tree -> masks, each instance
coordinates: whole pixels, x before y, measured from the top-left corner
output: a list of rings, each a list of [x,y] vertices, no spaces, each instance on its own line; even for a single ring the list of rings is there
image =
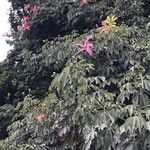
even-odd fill
[[[16,30],[19,23],[25,12],[21,12],[20,19],[19,17],[20,9],[23,8],[25,1],[16,2],[12,2],[13,11],[18,10],[18,22],[13,32],[14,51],[8,57],[7,61],[3,67],[1,75],[6,77],[5,79],[1,78],[2,82],[2,87],[11,83],[15,92],[10,91],[11,99],[7,98],[11,104],[15,104],[18,117],[9,127],[9,135],[5,142],[8,149],[85,149],[100,149],[104,150],[115,149],[149,149],[150,123],[149,125],[150,76],[149,67],[150,59],[149,55],[150,45],[149,24],[148,20],[149,14],[148,10],[149,8],[148,1],[136,0],[124,1],[120,0],[110,1],[89,1],[88,5],[82,5],[76,1],[49,1],[38,2],[41,9],[38,15],[31,18],[31,30],[24,32]],[[74,20],[61,21],[68,16]],[[5,88],[6,94],[9,88]],[[96,24],[101,27],[96,28]],[[25,89],[28,90],[22,94]],[[32,5],[36,5],[34,1]],[[30,46],[35,44],[35,47]]]

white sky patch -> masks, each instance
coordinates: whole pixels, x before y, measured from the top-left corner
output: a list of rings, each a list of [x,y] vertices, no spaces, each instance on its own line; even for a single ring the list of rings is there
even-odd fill
[[[6,37],[2,36],[10,30],[10,25],[8,21],[9,15],[8,16],[8,11],[10,7],[10,3],[6,0],[0,0],[0,62],[4,60],[6,58],[7,54],[7,52],[12,48],[7,44],[6,43]]]

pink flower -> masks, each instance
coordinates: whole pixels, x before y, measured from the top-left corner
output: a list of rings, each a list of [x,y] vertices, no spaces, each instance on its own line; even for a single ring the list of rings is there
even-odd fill
[[[78,52],[75,54],[81,53],[79,52],[86,51],[91,57],[93,54],[93,46],[94,48],[92,41],[90,41],[94,38],[92,36],[88,36],[90,37],[87,37],[86,42],[85,40],[84,44],[77,44],[73,45],[77,50],[78,48]]]
[[[88,0],[82,0],[82,4],[85,5],[89,4],[88,3]]]
[[[40,7],[36,5],[34,5],[34,7],[32,9],[33,14],[37,15],[40,10]]]
[[[108,24],[106,20],[102,21],[102,27],[98,27],[97,23],[96,25],[97,29],[97,32],[100,32],[105,29],[107,33],[110,31]]]
[[[47,117],[47,114],[40,114],[35,117],[37,121],[41,123],[42,122],[47,119],[48,115]]]
[[[24,5],[24,10],[27,11],[31,8],[31,4],[29,3],[25,4]]]
[[[28,24],[23,24],[21,27],[20,25],[18,29],[24,32],[30,30],[31,26]]]
[[[23,24],[26,24],[30,19],[30,17],[28,16],[23,16],[22,21]]]
[[[107,23],[104,19],[104,21],[102,21],[102,26],[106,26],[105,27],[109,25]]]
[[[108,24],[106,20],[105,20],[103,21],[102,22],[102,27],[104,27],[106,29],[107,33],[110,31]]]
[[[23,16],[22,21],[21,19],[22,24],[23,25],[18,28],[18,29],[24,32],[30,30],[31,27],[29,23],[30,17],[31,16]]]

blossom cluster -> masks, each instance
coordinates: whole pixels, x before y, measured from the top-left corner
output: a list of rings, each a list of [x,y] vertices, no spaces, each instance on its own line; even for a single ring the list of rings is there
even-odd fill
[[[108,32],[112,31],[117,28],[116,23],[117,17],[113,16],[107,16],[106,20],[102,21],[102,26],[100,27],[99,28],[97,24],[96,27],[97,25],[97,31],[101,33],[102,32],[110,33]],[[73,45],[74,48],[78,50],[79,51],[75,54],[78,54],[83,51],[86,51],[88,55],[89,54],[91,57],[93,54],[93,47],[94,49],[93,41],[93,37],[91,34],[90,37],[89,35],[83,44],[78,43]]]
[[[28,4],[24,4],[24,11],[31,15],[28,15],[29,16],[23,16],[22,21],[21,19],[22,24],[23,25],[19,27],[20,30],[24,32],[30,30],[31,27],[30,22],[31,16],[32,15],[37,15],[39,13],[40,9],[40,7],[36,5],[31,5],[29,2]],[[93,36],[91,35],[87,37],[85,41],[81,44],[82,43],[77,43],[73,45],[74,48],[78,50],[79,51],[75,54],[79,54],[80,52],[87,51],[85,52],[91,56],[93,55],[93,47],[94,49],[93,40]],[[117,17],[113,16],[107,16],[107,18],[101,22],[102,26],[100,27],[99,28],[97,24],[96,27],[97,25],[97,31],[100,32],[104,32],[108,33],[112,30],[113,30],[117,27],[116,24]],[[84,5],[88,5],[88,0],[81,0],[83,6]]]
[[[23,17],[21,21],[22,25],[23,26],[19,26],[19,30],[20,30],[24,32],[30,30],[31,27],[30,23],[30,19],[32,18],[32,15],[38,15],[39,11],[40,11],[40,7],[36,5],[33,5],[29,3],[25,4],[24,5],[24,10],[27,14],[31,14],[30,15],[24,16]],[[79,51],[75,54],[78,54],[83,51],[87,51],[85,52],[91,56],[93,55],[93,50],[94,46],[93,43],[93,36],[91,35],[87,37],[85,41],[81,44],[82,43],[77,43],[73,45],[74,48],[78,50]],[[107,16],[107,18],[101,22],[102,26],[100,27],[97,26],[99,25],[96,25],[97,29],[97,31],[101,33],[102,32],[104,32],[108,33],[112,30],[113,30],[117,27],[116,24],[117,17],[113,16]],[[83,6],[84,5],[88,5],[89,0],[81,0]]]
[[[24,16],[23,17],[21,21],[22,25],[18,27],[18,29],[24,32],[30,30],[31,26],[30,24],[30,20],[32,17],[32,15],[38,15],[39,11],[40,11],[40,7],[36,5],[31,5],[29,2],[28,4],[24,4],[24,11],[28,14],[30,15]]]
[[[30,17],[28,16],[23,16],[22,21],[21,19],[22,26],[19,26],[18,29],[24,32],[30,30],[31,26],[29,22],[30,21]]]

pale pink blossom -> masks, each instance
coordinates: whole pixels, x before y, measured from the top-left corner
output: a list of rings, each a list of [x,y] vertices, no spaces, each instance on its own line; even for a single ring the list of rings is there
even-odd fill
[[[89,4],[88,3],[88,0],[82,0],[82,4],[85,5]]]
[[[93,54],[93,46],[94,48],[92,41],[93,37],[92,36],[88,36],[90,37],[87,37],[86,41],[82,44],[76,44],[72,45],[79,51],[75,54],[78,54],[83,51],[86,51],[91,57]]]
[[[30,30],[31,26],[29,23],[30,17],[31,16],[23,16],[22,21],[21,19],[22,25],[21,27],[20,25],[18,29],[24,32]]]
[[[18,29],[24,32],[30,30],[31,26],[28,24],[23,24],[23,25],[18,27]]]
[[[107,33],[110,31],[108,24],[106,20],[105,20],[103,21],[102,22],[102,27],[104,27],[106,29]]]
[[[30,18],[29,16],[23,16],[22,20],[21,20],[23,24],[29,23],[27,22],[31,19]]]
[[[47,114],[40,114],[35,117],[37,121],[41,123],[42,122],[47,119],[48,115],[47,117]]]
[[[24,10],[27,11],[31,8],[31,4],[29,3],[25,4],[24,5]]]
[[[102,26],[108,26],[107,22],[106,21],[105,19],[103,22],[102,20]]]
[[[37,15],[39,13],[40,9],[40,7],[36,5],[34,5],[32,9],[33,14]]]
[[[96,23],[97,32],[100,32],[105,29],[107,32],[107,34],[110,30],[108,24],[106,20],[104,20],[103,22],[102,20],[102,24],[101,22],[102,27],[99,27]]]

